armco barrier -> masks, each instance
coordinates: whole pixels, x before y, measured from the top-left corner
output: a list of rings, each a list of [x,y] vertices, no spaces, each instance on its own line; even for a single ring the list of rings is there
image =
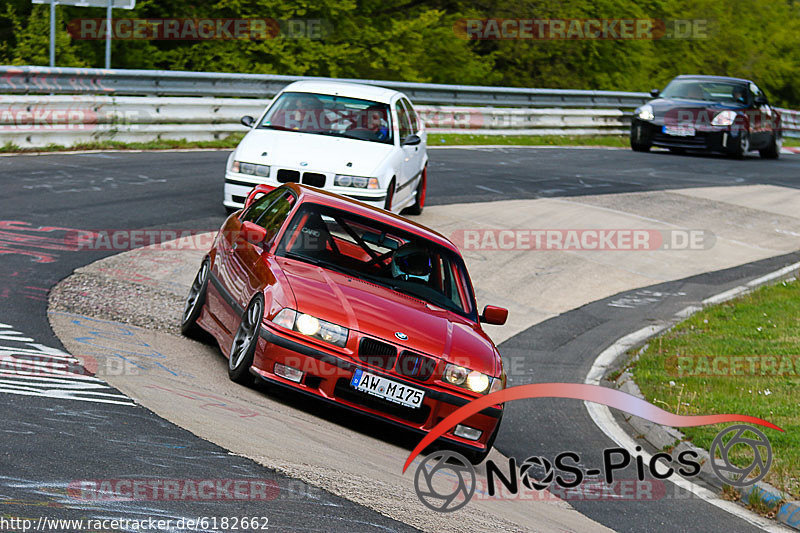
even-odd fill
[[[0,66],[0,94],[100,94],[105,95],[225,97],[248,98],[268,98],[273,96],[289,83],[300,80],[348,81],[387,87],[404,92],[417,104],[481,106],[487,105],[517,107],[565,107],[633,109],[649,98],[649,94],[629,92],[498,87],[434,84],[377,80],[337,79],[299,76],[147,70],[114,70],[40,67],[36,66]]]
[[[0,145],[11,143],[24,148],[55,144],[68,146],[79,142],[106,140],[128,142],[160,139],[213,140],[246,130],[238,121],[242,115],[258,115],[274,95],[288,83],[303,79],[330,80],[326,78],[268,75],[136,70],[117,70],[0,66]],[[345,80],[396,88],[408,94],[417,106],[429,132],[454,132],[496,135],[517,134],[559,135],[626,134],[629,127],[631,109],[650,99],[646,93],[446,85],[370,80]],[[782,108],[784,136],[800,138],[800,113]]]
[[[244,133],[247,129],[239,123],[243,115],[260,115],[270,99],[254,99],[177,97],[125,97],[82,95],[0,95],[0,145],[10,143],[23,148],[42,147],[51,144],[69,146],[80,142],[110,140],[125,142],[142,142],[157,139],[185,139],[189,141],[203,141],[219,139],[234,133]],[[453,132],[497,135],[512,134],[529,134],[550,135],[621,134],[627,132],[629,117],[619,109],[528,109],[430,106],[420,105],[418,110],[429,132]]]

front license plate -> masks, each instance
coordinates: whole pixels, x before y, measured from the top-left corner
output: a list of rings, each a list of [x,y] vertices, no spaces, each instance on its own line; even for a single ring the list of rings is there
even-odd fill
[[[669,126],[665,125],[663,128],[663,133],[674,136],[695,136],[695,131],[694,127],[681,125]]]
[[[420,408],[425,395],[424,391],[383,377],[366,372],[357,368],[351,380],[351,386],[360,391],[410,408]]]

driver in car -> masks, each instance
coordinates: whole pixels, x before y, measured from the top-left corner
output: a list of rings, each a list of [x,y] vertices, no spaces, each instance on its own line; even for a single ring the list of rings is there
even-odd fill
[[[732,91],[733,99],[737,102],[742,104],[746,103],[745,96],[745,89],[741,86],[735,86]]]
[[[407,243],[397,249],[393,255],[391,265],[391,273],[394,278],[406,281],[414,281],[425,283],[429,281],[432,268],[432,263],[430,255],[427,250],[412,243]]]

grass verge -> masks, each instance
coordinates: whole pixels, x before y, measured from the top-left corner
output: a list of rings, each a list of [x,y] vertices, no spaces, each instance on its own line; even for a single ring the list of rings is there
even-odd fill
[[[498,135],[449,134],[429,133],[428,138],[428,146],[512,145],[521,146],[565,146],[618,147],[625,148],[629,147],[628,135],[557,136]],[[69,147],[55,144],[37,148],[23,148],[9,143],[0,147],[0,153],[24,153],[64,151],[103,150],[158,150],[203,148],[234,149],[244,134],[235,134],[222,139],[211,141],[161,140],[129,143],[113,141],[97,141],[77,144]],[[800,147],[800,139],[784,138],[784,147]]]
[[[580,136],[566,136],[546,135],[542,136],[524,135],[490,135],[468,134],[452,134],[428,133],[428,146],[483,145],[564,146],[593,146],[616,147],[629,147],[629,139],[627,135],[602,135]]]
[[[23,148],[10,143],[0,146],[0,152],[6,153],[11,152],[18,153],[66,151],[105,150],[158,150],[181,149],[211,148],[222,149],[228,148],[233,149],[243,139],[244,134],[233,134],[221,139],[210,141],[188,141],[184,139],[174,140],[165,139],[142,142],[127,143],[123,142],[103,140],[76,144],[71,146],[65,146],[53,144],[44,147],[28,148]]]
[[[702,310],[649,344],[633,367],[634,379],[648,400],[672,412],[685,415],[733,413],[751,415],[765,419],[783,428],[785,432],[763,429],[773,448],[773,464],[765,480],[800,500],[800,345],[800,281],[791,281],[761,288],[741,298]],[[716,425],[681,429],[688,438],[703,449],[709,449],[713,438],[726,425]],[[749,446],[736,444],[731,450],[731,460],[741,466],[749,466],[752,456]]]
[[[428,134],[428,146],[487,145],[509,145],[588,146],[604,146],[627,147],[628,143],[626,136],[504,136],[453,134]],[[69,147],[54,144],[37,148],[23,148],[9,143],[0,147],[0,153],[20,153],[97,150],[158,150],[203,148],[234,149],[244,134],[235,134],[222,139],[212,141],[160,140],[144,142],[128,143],[113,141],[97,141],[77,144]]]

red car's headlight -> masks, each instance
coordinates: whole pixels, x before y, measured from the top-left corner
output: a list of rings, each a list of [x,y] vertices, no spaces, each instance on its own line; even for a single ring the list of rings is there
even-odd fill
[[[272,322],[287,329],[291,329],[300,333],[335,345],[343,348],[346,344],[349,333],[348,329],[342,326],[322,320],[307,314],[301,313],[289,308],[284,308],[274,316]]]
[[[443,375],[443,380],[447,383],[467,389],[473,392],[485,394],[503,389],[503,384],[501,378],[492,378],[482,373],[450,363],[446,365]]]

